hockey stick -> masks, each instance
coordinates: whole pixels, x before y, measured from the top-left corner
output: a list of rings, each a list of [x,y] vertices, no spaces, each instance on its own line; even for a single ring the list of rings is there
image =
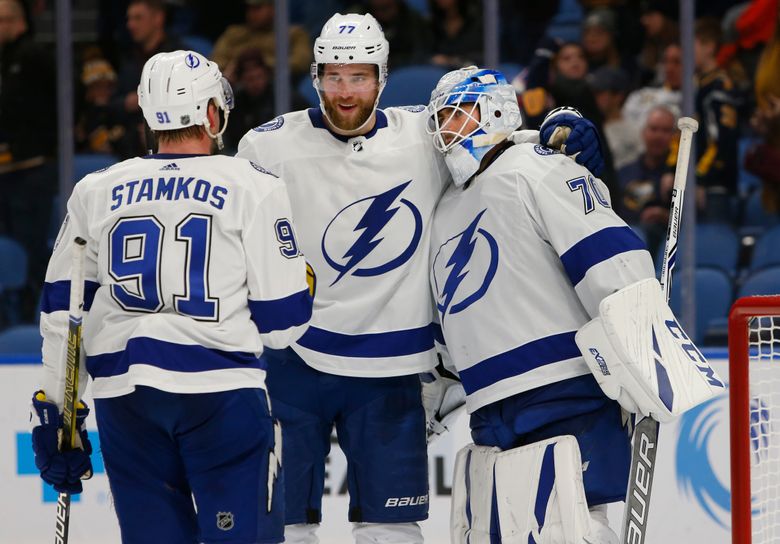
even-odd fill
[[[650,417],[645,417],[634,427],[631,466],[623,522],[623,544],[641,544],[645,541],[650,498],[657,455],[659,423]],[[667,302],[670,298],[671,292],[672,272],[675,265],[679,231],[693,135],[698,129],[697,121],[689,117],[681,117],[678,122],[678,127],[681,131],[666,241],[662,265],[660,282]]]
[[[62,450],[72,450],[75,446],[76,424],[76,408],[79,373],[79,365],[81,346],[82,322],[84,283],[84,268],[86,241],[78,237],[73,240],[72,248],[73,254],[70,287],[68,341],[67,349],[65,383],[63,409]],[[69,524],[71,497],[69,493],[59,493],[57,504],[57,513],[55,535],[55,544],[67,544]]]

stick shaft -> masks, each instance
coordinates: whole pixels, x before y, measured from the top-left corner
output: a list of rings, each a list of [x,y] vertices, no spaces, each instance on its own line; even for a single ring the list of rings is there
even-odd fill
[[[651,418],[645,417],[634,427],[631,466],[627,490],[623,522],[622,543],[627,544],[643,544],[646,538],[649,509],[658,445],[659,423]],[[679,120],[678,125],[681,130],[668,228],[660,279],[666,301],[670,302],[672,273],[675,264],[684,195],[690,158],[693,135],[698,127],[698,123],[693,119],[685,117]]]
[[[70,283],[69,317],[64,398],[63,405],[63,426],[62,449],[69,450],[75,448],[76,424],[76,408],[79,374],[79,363],[80,359],[84,289],[84,267],[86,248],[86,242],[80,238],[75,238],[72,244],[72,263]],[[69,524],[71,498],[68,493],[60,493],[57,502],[57,514],[55,534],[55,544],[67,544]]]
[[[681,130],[670,212],[670,216],[667,231],[667,235],[662,264],[660,283],[668,303],[671,293],[672,272],[676,262],[676,254],[678,246],[679,232],[681,222],[685,188],[687,181],[688,168],[690,159],[693,135],[697,128],[697,123],[692,118],[681,118],[679,124]]]

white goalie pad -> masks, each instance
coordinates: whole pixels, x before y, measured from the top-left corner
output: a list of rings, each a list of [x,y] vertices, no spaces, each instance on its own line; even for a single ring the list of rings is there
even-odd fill
[[[725,387],[724,383],[680,326],[664,298],[658,280],[646,279],[635,283],[610,295],[602,300],[599,307],[599,316],[588,323],[577,332],[575,340],[592,373],[607,396],[618,401],[625,410],[653,417],[660,422],[670,421],[691,408],[723,392]]]
[[[573,436],[561,436],[507,451],[484,446],[469,445],[458,452],[455,464],[451,518],[451,542],[455,544],[490,544],[496,542],[507,544],[577,544],[597,541],[588,539],[592,525],[583,487],[581,459],[577,441]]]

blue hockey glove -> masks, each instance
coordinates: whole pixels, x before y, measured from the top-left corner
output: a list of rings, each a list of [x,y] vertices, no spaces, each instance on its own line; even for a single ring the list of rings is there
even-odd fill
[[[33,425],[32,440],[36,466],[40,472],[42,479],[53,486],[56,491],[72,494],[77,494],[83,491],[81,480],[92,478],[92,466],[90,456],[92,449],[85,426],[85,420],[90,410],[82,400],[77,403],[76,418],[76,437],[77,449],[61,452],[63,418],[55,404],[46,400],[44,391],[38,391],[33,395],[30,418]]]
[[[569,107],[560,107],[551,111],[545,118],[540,129],[540,140],[543,145],[556,149],[574,158],[576,162],[586,167],[596,176],[600,174],[604,166],[601,140],[598,131],[592,122],[584,118],[576,109]]]

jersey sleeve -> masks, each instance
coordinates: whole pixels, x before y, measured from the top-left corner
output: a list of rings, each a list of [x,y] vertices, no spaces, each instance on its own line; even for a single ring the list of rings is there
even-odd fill
[[[536,177],[527,184],[532,193],[528,199],[521,195],[537,225],[541,236],[549,243],[560,258],[563,268],[585,309],[591,317],[597,316],[600,301],[611,293],[642,279],[654,277],[653,263],[645,244],[623,220],[618,217],[612,208],[607,187],[586,169],[566,157],[557,154],[552,156],[534,157],[537,165],[521,175],[528,178],[528,172]]]
[[[97,241],[90,238],[87,226],[87,215],[81,199],[81,186],[77,185],[68,203],[66,216],[55,243],[53,252],[48,265],[41,301],[40,331],[43,339],[42,351],[43,367],[39,386],[46,394],[47,398],[62,408],[65,382],[69,308],[73,247],[73,242],[76,237],[80,237],[87,241],[85,264],[84,317],[88,313],[99,286],[97,279]],[[88,377],[85,366],[85,353],[82,348],[79,366],[79,398],[83,395]]]
[[[275,181],[275,187],[260,202],[249,208],[243,237],[243,241],[247,262],[247,278],[249,293],[249,306],[252,318],[259,331],[264,345],[276,349],[287,347],[304,333],[311,317],[313,300],[307,282],[306,262],[297,242],[287,191],[281,182]]]

